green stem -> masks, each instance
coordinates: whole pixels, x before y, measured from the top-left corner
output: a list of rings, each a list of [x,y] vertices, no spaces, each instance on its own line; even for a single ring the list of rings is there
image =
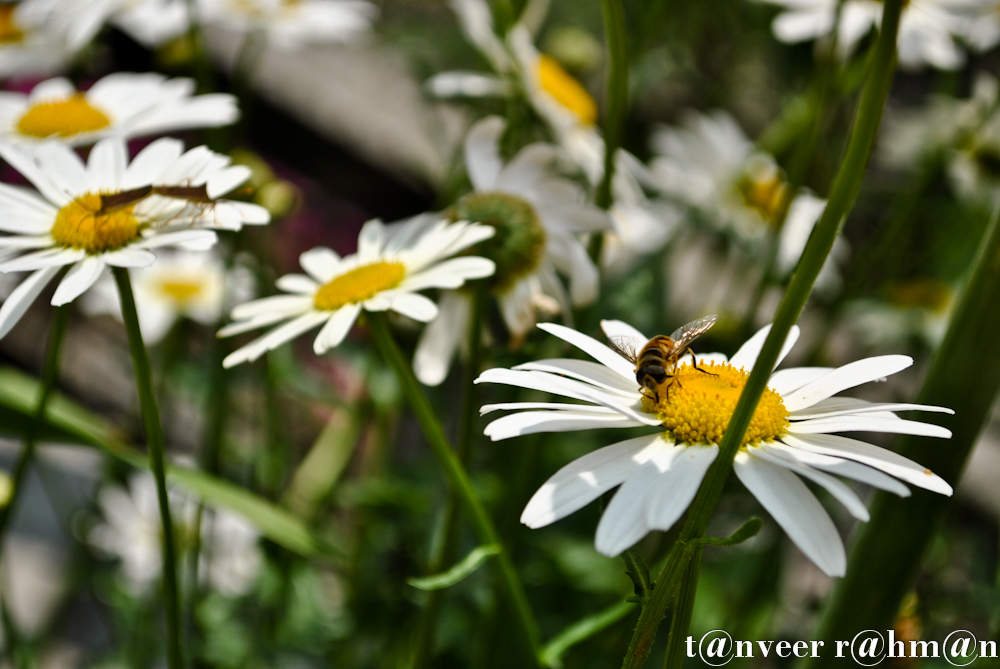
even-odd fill
[[[628,66],[627,35],[622,0],[601,0],[601,5],[609,60],[604,127],[605,154],[604,159],[604,174],[596,194],[595,203],[599,208],[608,209],[613,204],[612,185],[615,167],[615,157],[621,144],[628,103]]]
[[[380,313],[368,313],[373,338],[383,357],[395,373],[406,398],[446,476],[463,501],[479,540],[484,544],[502,545],[497,531],[484,506],[472,485],[467,473],[453,451],[427,399],[407,362],[393,339],[384,315]],[[493,563],[499,567],[501,580],[511,601],[522,633],[531,649],[533,660],[537,663],[541,646],[538,627],[522,584],[515,570],[508,551],[504,548]]]
[[[146,435],[151,468],[156,482],[163,535],[163,551],[164,603],[167,632],[167,657],[169,669],[179,669],[183,667],[180,643],[180,615],[173,528],[165,479],[164,450],[164,436],[153,390],[151,370],[147,352],[142,337],[129,275],[126,269],[115,267],[113,272],[120,298],[123,318],[128,335],[129,346],[134,368],[143,424]]]
[[[469,341],[469,355],[465,366],[463,382],[463,405],[456,454],[461,464],[467,466],[479,406],[477,386],[474,382],[480,372],[482,353],[482,328],[486,301],[484,282],[479,281],[474,289],[472,311],[468,333]],[[449,491],[442,522],[444,527],[443,540],[436,546],[428,563],[428,573],[435,574],[440,572],[454,560],[460,519],[459,508],[461,501],[457,490],[453,486]],[[414,657],[413,667],[417,669],[426,666],[432,655],[436,623],[447,589],[431,590],[419,629]]]
[[[683,544],[703,536],[731,471],[734,458],[789,332],[803,309],[818,275],[859,192],[880,124],[886,100],[892,84],[896,58],[896,39],[903,0],[886,0],[882,24],[871,67],[860,101],[846,153],[832,187],[827,207],[812,233],[777,312],[771,329],[735,408],[719,447],[719,455],[709,470],[691,506],[678,543]],[[645,663],[659,624],[670,601],[670,592],[658,582],[648,603],[643,609],[623,665],[627,669],[637,669]],[[675,549],[664,569],[665,574],[679,558],[680,553]]]
[[[697,588],[700,569],[701,553],[700,549],[695,552],[689,564],[683,579],[681,588],[675,600],[670,629],[664,661],[664,669],[680,669],[685,662],[686,654],[685,639],[690,628]]]
[[[922,420],[952,428],[952,439],[943,447],[939,439],[905,436],[898,439],[893,450],[920,463],[955,485],[981,432],[990,420],[991,408],[1000,388],[1000,357],[982,353],[996,348],[996,333],[1000,327],[1000,311],[995,307],[1000,299],[1000,211],[998,207],[983,238],[968,281],[959,300],[945,336],[931,364],[917,401],[922,404],[954,407],[959,414],[955,418],[937,413]],[[847,639],[861,629],[885,629],[893,623],[903,599],[910,590],[929,545],[946,518],[952,498],[918,489],[906,500],[878,493],[871,507],[871,520],[861,528],[851,551],[846,576],[838,582],[815,639]],[[830,661],[819,657],[808,665],[815,668],[828,665]]]
[[[39,396],[36,403],[35,418],[38,424],[44,420],[48,401],[58,378],[59,358],[69,317],[69,307],[64,305],[56,308],[52,319],[50,336],[47,347],[46,356],[43,366]],[[0,546],[14,514],[28,467],[34,457],[36,442],[35,431],[36,425],[29,425],[25,435],[25,443],[15,467],[12,479],[13,490],[9,502],[0,512]]]

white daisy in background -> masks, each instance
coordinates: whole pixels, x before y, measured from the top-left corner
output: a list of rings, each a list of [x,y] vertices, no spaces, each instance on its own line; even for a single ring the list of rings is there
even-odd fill
[[[929,154],[944,152],[950,182],[957,193],[965,198],[994,197],[1000,196],[1000,86],[994,76],[981,72],[976,76],[971,95],[967,100],[941,95],[934,96],[923,108],[892,113],[887,117],[880,146],[880,158],[887,166],[904,171],[910,170]]]
[[[156,258],[151,249],[171,247],[205,251],[216,242],[216,233],[203,227],[238,229],[244,223],[267,223],[270,217],[265,209],[256,205],[217,199],[250,178],[250,168],[230,165],[230,158],[200,147],[184,152],[182,142],[165,137],[150,144],[129,163],[125,139],[108,137],[93,147],[86,166],[70,147],[54,142],[31,147],[0,145],[0,155],[36,187],[38,191],[0,183],[0,231],[11,233],[0,237],[0,252],[15,250],[19,254],[0,263],[0,272],[31,272],[0,306],[0,338],[8,333],[46,286],[64,268],[68,269],[50,301],[56,307],[73,301],[95,283],[107,267],[137,268],[150,266]],[[152,186],[160,188],[204,186],[211,203],[204,204],[155,194],[135,199],[132,194]],[[125,198],[120,204],[107,199],[117,196]]]
[[[127,489],[113,484],[103,486],[97,496],[97,502],[105,521],[93,527],[87,537],[89,542],[106,553],[119,558],[126,581],[135,593],[149,592],[152,585],[159,579],[162,568],[162,542],[163,532],[158,503],[156,483],[151,475],[135,473],[128,479]],[[176,527],[183,530],[177,533],[178,539],[187,536],[186,526],[193,520],[194,507],[173,490],[168,490],[172,519]]]
[[[76,4],[54,0],[27,0],[17,3],[3,3],[0,7],[0,79],[15,76],[42,76],[65,70],[75,51],[70,49],[65,35],[58,27],[65,22],[71,23],[79,19],[79,9]],[[66,15],[64,20],[59,15]]]
[[[497,37],[490,8],[483,0],[453,0],[451,4],[465,36],[482,54],[493,67],[495,75],[463,71],[442,72],[428,80],[426,86],[433,95],[443,98],[462,97],[505,97],[521,94],[549,127],[557,143],[563,147],[581,169],[592,187],[598,187],[604,176],[605,143],[597,127],[598,105],[585,87],[564,69],[555,58],[539,52],[533,44],[531,31],[521,22],[510,28],[506,42]],[[678,213],[666,203],[649,201],[642,187],[652,184],[647,168],[631,153],[620,149],[616,156],[616,167],[612,187],[613,204],[610,210],[617,225],[615,245],[619,251],[629,252],[634,235],[647,233],[645,249],[654,253],[652,241],[670,238]],[[619,259],[622,269],[635,257],[630,254],[616,256],[612,251],[606,260],[610,264]]]
[[[496,236],[480,251],[496,262],[496,271],[489,288],[496,297],[505,323],[515,341],[525,337],[540,315],[548,317],[570,313],[570,305],[589,305],[598,296],[599,274],[578,234],[605,232],[612,225],[606,213],[586,203],[584,191],[575,183],[558,175],[555,169],[562,150],[545,142],[528,145],[504,165],[498,144],[506,124],[500,117],[489,117],[474,124],[465,141],[465,163],[474,191],[460,199],[451,210],[455,219],[485,224],[496,230]],[[468,295],[447,295],[449,320],[432,323],[423,333],[416,350],[414,365],[417,377],[426,385],[437,385],[445,378],[459,341],[468,330]],[[557,276],[557,271],[569,277],[569,296]]]
[[[720,109],[706,114],[692,113],[685,118],[682,127],[661,127],[655,134],[652,141],[656,156],[651,163],[653,178],[664,193],[701,213],[708,223],[752,247],[773,235],[787,202],[788,209],[780,230],[777,270],[786,275],[795,267],[807,240],[825,206],[825,201],[803,190],[791,195],[783,173],[771,155],[758,150],[730,114]],[[840,282],[835,262],[846,253],[845,243],[840,239],[822,271],[820,285],[828,289]]]
[[[10,91],[0,91],[0,142],[34,142],[51,138],[76,146],[92,143],[105,136],[135,137],[186,129],[227,125],[237,121],[239,114],[235,98],[228,94],[193,95],[195,87],[193,80],[184,78],[169,79],[157,73],[140,74],[119,72],[105,76],[84,92],[78,91],[69,80],[60,77],[39,83],[28,95]]]
[[[868,298],[855,300],[846,304],[843,321],[847,327],[854,332],[863,344],[870,347],[894,347],[905,346],[917,340],[929,349],[934,350],[943,340],[955,306],[956,294],[950,285],[938,279],[925,278],[896,283],[886,290],[883,299]]]
[[[954,39],[968,36],[984,10],[994,0],[907,0],[902,10],[897,41],[897,47],[900,66],[906,69],[918,69],[927,65],[946,70],[959,69],[965,62],[965,53]],[[772,29],[778,39],[788,44],[829,36],[833,31],[837,6],[840,0],[760,0],[783,7],[785,11],[775,18]],[[837,42],[839,54],[844,58],[853,53],[858,43],[874,28],[880,26],[884,4],[877,0],[845,0],[842,7]]]
[[[104,521],[92,527],[87,537],[89,543],[104,552],[121,560],[122,571],[129,586],[137,594],[147,594],[162,574],[162,529],[155,481],[150,474],[137,473],[130,476],[126,488],[113,484],[104,485],[98,493],[97,500]],[[263,563],[263,556],[259,546],[259,533],[245,518],[224,510],[206,510],[201,523],[201,552],[199,556],[199,576],[210,588],[227,596],[238,596],[247,593],[254,584]],[[173,490],[168,491],[178,555],[182,555],[191,548],[197,509],[195,502]]]
[[[215,252],[202,253],[180,250],[160,252],[155,263],[146,269],[129,269],[143,341],[148,345],[154,345],[161,341],[179,319],[186,318],[207,326],[216,325],[226,309],[252,298],[254,280],[252,274],[244,267],[236,267],[227,272],[222,258]],[[82,307],[88,315],[108,314],[122,320],[119,296],[115,282],[107,272],[83,298]]]
[[[279,49],[292,50],[311,44],[352,42],[370,32],[373,21],[379,13],[378,6],[363,0],[199,0],[198,7],[201,19],[206,23],[213,24],[245,34],[258,32],[266,34],[268,43]]]
[[[189,30],[188,6],[185,0],[122,0],[122,5],[112,18],[112,22],[145,47],[154,49],[173,39],[180,37]]]
[[[331,249],[320,247],[303,253],[299,260],[306,274],[289,274],[278,279],[276,286],[289,294],[267,297],[237,306],[231,314],[235,322],[218,332],[220,337],[232,336],[284,321],[282,325],[229,355],[223,363],[226,368],[253,360],[316,327],[323,326],[314,341],[314,352],[319,356],[342,342],[362,310],[376,312],[391,310],[420,322],[431,322],[438,314],[436,303],[417,292],[432,288],[458,288],[467,281],[492,275],[495,268],[493,261],[475,256],[450,257],[494,235],[494,229],[488,226],[442,220],[428,227],[419,219],[395,229],[390,236],[381,221],[373,220],[364,225],[359,235],[357,252],[342,258]]]
[[[698,355],[704,373],[683,362],[675,372],[675,382],[661,400],[638,391],[634,364],[604,344],[571,328],[549,323],[538,326],[582,350],[596,360],[556,359],[527,363],[511,369],[487,369],[476,382],[500,383],[564,396],[579,403],[518,402],[483,406],[482,414],[504,409],[518,412],[490,422],[484,432],[495,441],[532,433],[620,427],[657,427],[656,432],[601,448],[567,465],[548,480],[530,500],[520,520],[531,528],[543,527],[578,510],[611,489],[621,486],[604,512],[596,532],[596,549],[609,557],[626,550],[652,530],[668,530],[686,510],[718,452],[718,444],[771,326],[758,331],[729,361],[723,354]],[[829,576],[843,575],[847,563],[843,544],[832,520],[799,476],[824,488],[859,520],[868,521],[868,511],[856,493],[831,473],[905,496],[911,493],[899,480],[946,495],[953,493],[950,485],[924,467],[890,451],[831,433],[858,431],[950,437],[948,429],[900,418],[892,412],[912,409],[952,413],[949,409],[908,404],[879,404],[835,395],[842,391],[898,372],[913,364],[909,356],[891,355],[865,359],[837,368],[795,368],[773,372],[733,465],[737,476],[806,555]],[[640,350],[649,338],[621,321],[602,321],[603,332]],[[783,347],[779,364],[799,336],[795,327]]]

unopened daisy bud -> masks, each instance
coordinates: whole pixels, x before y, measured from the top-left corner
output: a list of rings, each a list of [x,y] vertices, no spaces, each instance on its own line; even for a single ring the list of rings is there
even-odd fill
[[[274,218],[281,218],[286,216],[296,209],[302,198],[300,189],[288,180],[275,180],[261,187],[254,195],[254,201],[269,211]]]
[[[6,507],[10,502],[13,495],[14,485],[12,477],[8,474],[6,472],[0,471],[0,508]]]

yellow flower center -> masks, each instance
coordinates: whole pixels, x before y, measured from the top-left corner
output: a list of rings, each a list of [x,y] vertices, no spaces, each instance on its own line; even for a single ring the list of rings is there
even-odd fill
[[[348,304],[358,303],[371,298],[380,292],[394,288],[400,284],[406,275],[403,263],[380,261],[367,265],[361,266],[333,279],[318,290],[314,299],[315,308],[322,310],[336,310]]]
[[[55,135],[64,138],[102,129],[110,125],[110,120],[104,113],[90,105],[83,94],[76,93],[66,98],[51,100],[34,104],[22,116],[16,126],[21,134],[35,137],[44,138]]]
[[[0,44],[9,44],[23,41],[24,35],[13,16],[16,4],[12,3],[0,5]]]
[[[933,312],[941,313],[945,311],[951,302],[952,291],[948,283],[932,278],[923,278],[895,284],[887,289],[887,297],[892,303],[901,307],[920,308],[926,308]]]
[[[88,193],[77,198],[60,209],[50,233],[55,241],[61,246],[84,250],[92,254],[100,253],[117,249],[139,238],[142,227],[132,213],[134,205],[128,205],[117,207],[101,212],[101,195],[96,193]]]
[[[591,126],[596,124],[598,113],[597,106],[594,100],[583,86],[562,68],[556,60],[550,56],[541,53],[536,68],[536,73],[540,87],[551,96],[562,106],[575,115],[581,123]]]
[[[182,305],[188,302],[199,294],[204,290],[204,283],[193,279],[167,279],[160,282],[157,286],[160,292]]]
[[[661,392],[658,400],[646,394],[643,399],[643,409],[660,419],[663,426],[678,443],[704,443],[719,444],[748,377],[749,373],[728,364],[703,363],[698,366],[707,372],[698,371],[689,365],[679,366],[669,387]],[[743,446],[776,439],[784,435],[789,424],[788,413],[779,394],[771,389],[765,389],[741,444]]]
[[[743,176],[737,184],[746,206],[755,210],[769,223],[776,224],[781,219],[784,207],[788,205],[788,184],[784,179],[780,169],[772,162],[766,158],[754,157]]]

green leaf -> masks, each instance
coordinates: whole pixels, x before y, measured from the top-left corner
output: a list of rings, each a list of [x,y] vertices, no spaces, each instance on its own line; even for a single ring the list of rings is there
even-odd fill
[[[239,486],[195,469],[168,465],[166,471],[168,480],[211,506],[224,508],[245,516],[263,536],[291,551],[305,557],[312,557],[320,554],[337,555],[338,551],[329,543],[316,538],[302,520],[281,507]],[[149,471],[148,456],[132,447],[104,420],[60,394],[53,394],[48,405],[45,420],[40,422],[39,439],[94,447],[139,469]],[[11,368],[0,368],[0,425],[27,425],[33,413],[39,385],[37,380]]]
[[[307,455],[296,469],[283,499],[284,504],[297,512],[300,516],[308,518],[312,516],[323,500],[329,496],[354,453],[362,432],[362,423],[357,410],[346,410],[337,408],[334,412]]]
[[[474,572],[489,558],[500,553],[501,547],[494,544],[477,547],[469,553],[464,559],[449,570],[440,574],[421,578],[411,578],[407,580],[409,585],[422,590],[436,590],[449,587],[463,580]]]
[[[582,619],[572,625],[559,634],[544,647],[540,655],[541,662],[546,666],[558,669],[563,666],[562,657],[571,647],[602,631],[611,625],[625,617],[628,613],[636,609],[634,605],[626,601],[615,604],[602,611]]]
[[[721,547],[738,545],[757,535],[761,530],[763,523],[761,519],[755,517],[750,519],[743,524],[733,533],[729,536],[724,538],[720,537],[706,537],[697,541],[702,545]]]

